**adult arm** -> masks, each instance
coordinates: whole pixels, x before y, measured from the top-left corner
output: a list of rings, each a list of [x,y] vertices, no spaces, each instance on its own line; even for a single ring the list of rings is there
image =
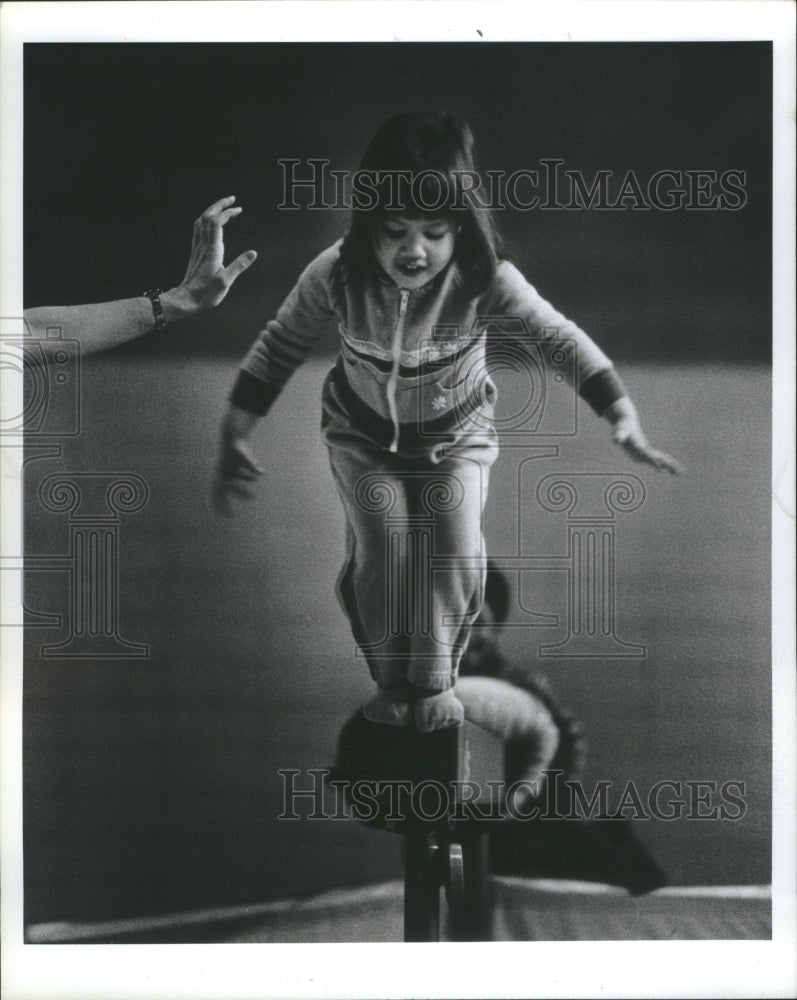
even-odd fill
[[[228,266],[224,266],[223,227],[228,221],[241,213],[241,207],[233,207],[234,197],[226,197],[209,206],[194,223],[192,248],[185,276],[179,285],[160,294],[164,323],[168,325],[217,305],[223,300],[233,283],[256,260],[257,252],[250,250],[240,255]],[[34,335],[44,337],[48,327],[59,327],[62,338],[78,340],[83,355],[106,350],[147,333],[156,327],[156,319],[150,299],[143,296],[106,302],[71,306],[44,306],[25,310],[24,316]]]

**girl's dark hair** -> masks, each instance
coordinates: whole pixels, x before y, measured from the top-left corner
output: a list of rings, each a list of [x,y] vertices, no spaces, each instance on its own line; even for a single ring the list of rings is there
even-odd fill
[[[410,218],[445,218],[460,226],[456,241],[455,256],[468,293],[474,297],[485,290],[494,278],[496,266],[502,255],[500,240],[489,210],[476,203],[466,190],[474,187],[475,164],[473,135],[465,120],[450,114],[416,112],[396,115],[387,121],[374,135],[363,156],[359,172],[368,172],[369,195],[354,199],[350,227],[342,246],[336,276],[339,281],[360,284],[375,276],[378,267],[374,252],[374,241],[379,227],[390,212]],[[471,176],[463,186],[464,175]]]

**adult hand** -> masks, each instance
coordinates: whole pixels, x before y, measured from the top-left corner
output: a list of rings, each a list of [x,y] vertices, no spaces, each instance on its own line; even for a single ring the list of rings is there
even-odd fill
[[[225,267],[224,256],[223,228],[229,220],[243,212],[241,206],[234,206],[235,196],[230,196],[219,200],[207,208],[194,223],[192,248],[185,276],[178,287],[162,294],[162,303],[166,320],[217,306],[223,300],[233,283],[257,259],[257,253],[253,250],[246,251]]]

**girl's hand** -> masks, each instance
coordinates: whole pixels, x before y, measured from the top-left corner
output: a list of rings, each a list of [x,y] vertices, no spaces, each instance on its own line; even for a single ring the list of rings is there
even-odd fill
[[[255,415],[231,405],[226,415],[222,429],[221,452],[212,488],[212,504],[217,513],[230,517],[233,512],[231,497],[250,500],[255,496],[250,487],[265,472],[251,454],[246,437],[258,419]]]
[[[631,457],[637,461],[651,465],[660,470],[666,470],[673,474],[680,474],[685,470],[680,463],[668,454],[652,447],[639,427],[629,427],[622,424],[615,426],[613,441],[620,445]]]
[[[223,447],[213,486],[212,495],[213,506],[217,513],[230,517],[233,513],[232,497],[249,500],[255,499],[255,495],[248,484],[254,483],[264,471],[253,458],[246,442],[242,440],[225,442]]]
[[[613,425],[613,441],[620,446],[636,461],[650,465],[660,470],[666,470],[673,474],[681,474],[684,470],[683,466],[670,455],[651,446],[643,431],[633,403],[628,397],[623,397],[611,405],[603,414]]]

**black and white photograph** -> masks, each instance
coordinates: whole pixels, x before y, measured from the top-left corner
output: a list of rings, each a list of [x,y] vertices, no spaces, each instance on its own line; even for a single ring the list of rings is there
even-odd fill
[[[186,997],[790,996],[795,989],[794,784],[794,234],[793,5],[786,3],[259,3],[3,5],[2,542],[4,995],[11,999]]]

